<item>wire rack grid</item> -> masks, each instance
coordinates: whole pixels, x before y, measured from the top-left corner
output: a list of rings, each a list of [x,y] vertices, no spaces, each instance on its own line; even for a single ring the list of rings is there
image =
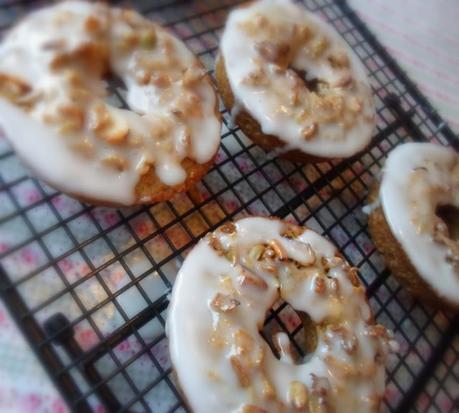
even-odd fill
[[[459,342],[457,318],[415,302],[390,274],[371,242],[362,208],[370,185],[379,172],[388,152],[399,143],[411,140],[432,141],[458,149],[457,138],[344,1],[322,0],[303,0],[304,6],[330,21],[360,57],[367,69],[375,94],[378,124],[372,144],[366,153],[340,162],[328,162],[315,165],[298,165],[272,157],[250,142],[232,121],[222,106],[223,119],[222,142],[214,168],[195,188],[169,202],[144,207],[115,210],[82,204],[29,177],[4,138],[0,136],[0,287],[2,297],[49,374],[73,411],[146,412],[184,412],[186,408],[175,385],[164,330],[169,294],[178,268],[188,250],[205,234],[225,221],[248,213],[279,216],[310,227],[329,237],[353,265],[358,267],[377,319],[395,331],[402,350],[389,362],[387,393],[383,408],[386,412],[449,412],[458,407],[458,362]],[[228,11],[239,2],[214,0],[190,1],[134,1],[127,3],[180,36],[212,73],[220,36]],[[292,309],[284,303],[271,309],[263,335],[268,338],[273,331],[285,330],[301,355],[302,326]],[[13,0],[0,4],[0,30],[4,32],[23,13],[47,3]],[[125,107],[123,87],[111,85],[112,102]]]

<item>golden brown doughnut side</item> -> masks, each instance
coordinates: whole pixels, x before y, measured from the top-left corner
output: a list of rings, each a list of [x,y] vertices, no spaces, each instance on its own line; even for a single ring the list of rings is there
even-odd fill
[[[284,148],[285,144],[278,137],[271,135],[267,135],[263,133],[259,124],[246,110],[242,109],[236,116],[235,120],[243,132],[255,143],[267,151]],[[218,54],[215,67],[215,74],[219,91],[226,108],[230,111],[233,107],[234,103],[234,96],[230,85],[227,76],[223,57]],[[305,163],[317,163],[331,160],[332,158],[318,157],[304,153],[299,150],[292,150],[281,153],[279,156],[294,162]]]
[[[445,305],[448,309],[458,312],[459,306],[452,303],[442,297],[433,289],[424,280],[419,274],[404,251],[402,246],[394,236],[385,218],[382,208],[379,206],[370,213],[368,221],[369,228],[372,239],[377,249],[383,256],[386,264],[392,273],[403,286],[414,296],[421,301],[432,305],[440,309],[445,309]],[[368,196],[368,203],[371,204],[377,201],[379,194],[379,184],[377,181],[372,187]]]

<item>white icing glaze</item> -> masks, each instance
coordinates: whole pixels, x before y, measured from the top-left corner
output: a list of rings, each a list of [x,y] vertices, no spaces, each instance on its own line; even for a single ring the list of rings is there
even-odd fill
[[[183,43],[160,27],[135,13],[112,8],[102,4],[79,1],[68,1],[34,12],[21,21],[5,38],[0,47],[0,123],[13,146],[20,156],[39,176],[53,185],[67,192],[102,201],[128,205],[135,202],[135,186],[148,166],[152,164],[159,179],[165,184],[170,186],[182,183],[187,175],[180,163],[187,157],[201,164],[211,160],[219,145],[220,122],[216,108],[216,96],[210,81],[196,59]],[[106,87],[103,77],[105,70],[85,66],[74,59],[75,52],[88,46],[97,45],[102,50],[93,61],[104,59],[102,51],[106,50],[109,71],[121,78],[127,88],[127,101],[132,111],[118,109],[104,102]],[[27,110],[1,94],[1,76],[8,76],[25,83],[33,89],[27,96],[36,95],[40,98]],[[83,110],[84,121],[81,128],[63,133],[61,122],[55,119],[61,107],[76,105]],[[103,129],[99,136],[94,127],[94,107],[104,104],[114,128]],[[128,134],[118,142],[111,143],[101,135],[105,136],[121,125],[128,128]],[[91,91],[91,96],[74,97],[75,87],[69,80],[69,75],[78,75],[78,88]],[[90,155],[78,153],[74,147],[85,141],[92,147]],[[55,68],[55,62],[64,56],[71,56],[73,60]],[[103,160],[112,157],[124,160],[121,168],[111,163]],[[185,78],[190,72],[199,76],[192,84],[185,84]],[[145,75],[164,76],[157,82],[139,79]],[[87,26],[95,21],[98,28],[89,30]],[[142,38],[145,34],[153,34],[154,38]],[[167,75],[167,85],[160,84]],[[124,46],[131,39],[134,43]],[[64,115],[63,122],[69,119]]]
[[[459,303],[459,271],[447,258],[450,252],[448,247],[444,244],[435,240],[433,233],[436,218],[435,211],[437,206],[450,205],[459,208],[459,156],[452,150],[438,145],[426,143],[407,143],[397,147],[390,153],[385,165],[380,190],[380,198],[384,214],[394,236],[399,241],[410,260],[422,278],[442,296],[455,303]],[[417,180],[415,174],[421,174]]]
[[[340,258],[336,256],[337,250],[330,242],[313,231],[296,227],[294,234],[283,221],[252,217],[225,226],[199,242],[187,257],[176,279],[169,309],[167,328],[171,358],[182,389],[193,411],[201,413],[228,412],[258,413],[265,412],[289,412],[306,411],[294,408],[291,383],[307,387],[309,408],[320,400],[314,380],[319,379],[330,387],[322,402],[323,411],[352,412],[376,412],[384,390],[384,361],[394,342],[383,326],[374,326],[363,288],[356,280],[354,271]],[[289,349],[288,337],[278,333],[274,339],[280,348],[281,360],[276,358],[258,331],[263,325],[267,311],[281,297],[296,309],[307,314],[319,325],[317,349],[301,364],[295,364]],[[317,289],[317,276],[323,283],[323,291]],[[263,410],[250,410],[248,406],[255,406]],[[298,268],[299,260],[306,265]]]
[[[374,127],[374,108],[371,89],[362,63],[340,36],[332,27],[304,9],[288,0],[260,0],[236,9],[229,16],[221,42],[221,54],[224,59],[226,72],[236,103],[236,108],[245,108],[259,123],[263,133],[273,135],[284,141],[288,149],[298,149],[309,154],[327,157],[338,157],[349,156],[366,147],[370,141]],[[341,101],[343,108],[336,120],[326,120],[317,118],[319,110],[313,109],[326,106],[322,101],[314,106],[311,95],[302,81],[299,90],[299,102],[292,104],[288,103],[289,94],[295,87],[299,79],[292,70],[279,69],[278,65],[260,55],[258,47],[261,42],[288,45],[293,51],[288,66],[298,71],[305,71],[307,81],[317,79],[331,86],[319,96],[333,96]],[[322,39],[328,40],[329,46],[317,57],[312,57],[312,46]],[[259,73],[260,67],[268,79],[261,84],[253,84],[246,81],[252,73]],[[304,41],[294,40],[303,26],[312,31],[311,37]],[[346,67],[332,67],[329,59],[339,55],[347,61]],[[318,132],[311,138],[304,138],[303,133],[314,121],[318,127]],[[352,85],[343,87],[333,86],[350,75],[353,80]],[[351,116],[350,108],[355,106],[357,98],[360,102],[358,113]],[[306,116],[301,115],[302,110],[306,110]],[[257,18],[261,26],[256,26]],[[275,28],[269,32],[270,25]]]

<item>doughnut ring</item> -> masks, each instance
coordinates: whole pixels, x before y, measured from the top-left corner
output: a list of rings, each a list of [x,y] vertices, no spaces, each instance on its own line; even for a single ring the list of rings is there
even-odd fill
[[[107,205],[128,205],[148,203],[169,199],[179,191],[185,191],[205,174],[211,166],[220,142],[220,117],[217,98],[209,77],[199,61],[181,41],[162,28],[132,11],[109,7],[102,3],[67,1],[31,13],[7,34],[0,46],[0,123],[7,137],[21,159],[38,176],[51,185],[84,201]],[[109,100],[105,78],[117,76],[127,88],[125,99],[131,110],[121,109]]]
[[[186,258],[174,285],[167,321],[170,354],[180,387],[192,411],[201,413],[220,412],[256,413],[309,411],[314,412],[377,412],[385,387],[385,373],[384,364],[388,353],[396,348],[392,335],[381,325],[375,323],[356,269],[349,266],[330,242],[310,229],[290,224],[277,219],[250,217],[224,225],[201,240]],[[281,332],[273,338],[280,354],[279,360],[260,334],[267,312],[280,298],[305,315],[310,321],[307,334],[312,337],[316,347],[302,360],[294,360],[287,335]]]
[[[371,88],[362,63],[352,50],[332,27],[301,7],[285,0],[262,0],[244,4],[230,13],[221,41],[219,56],[216,65],[216,76],[219,88],[225,104],[235,121],[249,138],[267,150],[272,150],[291,160],[300,162],[317,161],[348,157],[366,148],[370,141],[375,125],[375,113]]]
[[[439,145],[428,143],[406,143],[397,147],[390,153],[383,170],[381,182],[375,184],[369,196],[369,228],[375,244],[384,257],[388,266],[400,282],[414,295],[422,300],[438,306],[446,306],[459,311],[459,212],[459,156],[454,150]]]

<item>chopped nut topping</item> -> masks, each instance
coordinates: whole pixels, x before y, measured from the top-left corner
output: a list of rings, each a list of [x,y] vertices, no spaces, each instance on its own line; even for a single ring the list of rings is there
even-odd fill
[[[63,134],[75,132],[79,130],[83,127],[84,121],[84,112],[79,106],[71,104],[66,104],[58,107],[58,112],[61,117],[63,121],[60,125],[59,132]]]
[[[260,244],[253,246],[250,250],[248,255],[253,261],[257,261],[260,260],[264,252],[265,248],[265,246],[261,244]]]
[[[387,330],[384,326],[380,324],[375,324],[377,325],[372,325],[367,328],[367,334],[372,337],[379,337],[388,338],[388,334]]]
[[[320,96],[313,92],[310,96],[311,111],[315,114],[318,121],[325,122],[330,122],[338,120],[342,117],[342,114],[344,106],[344,100],[342,96],[329,94],[331,95]]]
[[[142,68],[136,71],[135,74],[136,81],[141,85],[147,85],[149,82],[150,84],[151,76],[151,71],[147,70],[146,70]]]
[[[320,276],[316,276],[314,279],[313,283],[314,285],[314,291],[319,294],[321,295],[325,293],[326,291],[326,284],[324,278]]]
[[[293,381],[290,383],[288,395],[289,400],[293,407],[297,409],[301,409],[305,408],[308,401],[308,394],[306,386],[301,382],[297,381]]]
[[[308,42],[311,38],[313,34],[313,31],[311,27],[306,25],[300,26],[295,25],[295,32],[296,40],[297,42],[302,44]]]
[[[12,76],[0,73],[0,95],[5,97],[6,99],[14,101],[14,100],[31,92],[32,87],[25,82],[19,79]]]
[[[272,384],[269,380],[268,378],[264,377],[262,380],[262,392],[264,397],[268,399],[273,399],[276,397],[276,393],[274,388]]]
[[[221,226],[220,226],[219,230],[224,233],[230,235],[232,235],[236,233],[236,226],[232,222],[228,222]]]
[[[194,66],[187,68],[182,78],[183,85],[186,87],[192,87],[196,85],[206,74],[205,70],[202,67],[194,65]]]
[[[89,122],[89,129],[96,131],[99,131],[106,127],[110,122],[110,117],[108,111],[104,103],[97,103],[89,113],[90,117]]]
[[[304,139],[309,140],[313,138],[317,133],[318,129],[318,126],[315,122],[305,127],[302,132],[302,135]]]
[[[213,299],[210,304],[212,310],[220,313],[224,313],[232,311],[240,305],[239,301],[233,297],[227,294],[217,293]]]
[[[152,49],[156,44],[156,33],[154,27],[149,27],[145,29],[140,33],[139,43],[142,48],[147,49]]]
[[[358,273],[358,269],[355,267],[351,267],[347,272],[347,276],[351,283],[354,287],[359,288],[361,285],[360,278],[359,280]]]
[[[268,288],[268,284],[260,277],[254,273],[250,271],[244,267],[240,266],[241,273],[237,278],[240,285],[244,287],[247,286],[252,286],[256,288],[264,290]]]
[[[331,269],[337,267],[343,264],[343,259],[339,257],[333,256],[335,257],[322,257],[321,259],[321,263],[324,269],[324,270],[328,272],[330,268]]]
[[[79,154],[83,156],[88,158],[93,156],[94,154],[94,145],[90,142],[88,138],[84,138],[84,139],[71,145],[72,149],[73,149]]]
[[[116,155],[110,155],[102,160],[102,162],[106,165],[115,169],[121,172],[127,169],[128,167],[128,161],[121,157]]]
[[[245,388],[249,386],[250,384],[250,379],[247,371],[237,356],[231,356],[230,358],[230,362],[233,369],[236,374],[237,377],[240,385]]]
[[[250,334],[243,330],[238,330],[234,333],[234,337],[236,346],[236,350],[238,355],[245,355],[253,351],[254,347],[254,340]]]
[[[164,73],[160,74],[156,73],[152,75],[150,79],[150,83],[157,87],[162,88],[168,87],[170,86],[172,82],[170,76]]]
[[[246,77],[242,79],[242,83],[243,83],[255,86],[265,86],[269,84],[269,81],[267,76],[265,72],[262,68],[257,68],[257,69],[249,73]]]
[[[349,59],[345,51],[339,51],[329,56],[328,60],[333,68],[345,68],[349,67]]]
[[[93,33],[99,31],[101,27],[100,26],[100,22],[98,18],[94,16],[89,16],[85,21],[84,26],[85,30],[90,33]]]
[[[327,285],[328,287],[333,293],[338,294],[339,292],[340,287],[339,286],[339,280],[335,278],[330,278],[332,279],[327,279]]]
[[[106,141],[111,144],[117,144],[121,143],[125,141],[129,133],[129,126],[125,118],[120,115],[110,116],[108,113],[106,116],[103,110],[100,114],[96,112],[93,113],[94,118],[94,122],[92,127],[90,126],[91,129],[95,130],[97,137],[102,139]]]
[[[274,63],[282,67],[287,67],[290,56],[291,49],[289,44],[285,43],[277,43],[272,41],[268,41],[264,40],[255,44],[255,48],[258,53],[265,59],[270,63]]]
[[[222,256],[224,255],[225,251],[220,241],[217,237],[212,234],[211,234],[208,239],[208,242],[210,246],[217,254],[217,255]]]
[[[320,57],[327,50],[329,46],[329,41],[328,39],[324,37],[320,37],[320,38],[313,40],[310,45],[308,49],[308,51],[311,56],[312,57],[316,59]]]
[[[269,243],[270,246],[274,251],[278,259],[282,260],[286,260],[288,257],[288,255],[286,251],[282,245],[278,240],[274,239],[272,239]]]
[[[243,410],[242,408],[242,413],[269,413],[264,409],[254,405],[244,405]]]
[[[351,86],[353,82],[353,79],[351,75],[349,74],[347,74],[343,76],[335,82],[333,84],[334,87],[345,88]]]
[[[330,389],[330,383],[328,379],[323,377],[319,377],[311,372],[312,385],[309,400],[309,409],[311,413],[326,413],[330,412],[328,400],[327,400]]]
[[[281,234],[282,236],[289,239],[296,238],[303,234],[306,231],[303,227],[289,223],[288,225],[287,223],[287,227]]]

